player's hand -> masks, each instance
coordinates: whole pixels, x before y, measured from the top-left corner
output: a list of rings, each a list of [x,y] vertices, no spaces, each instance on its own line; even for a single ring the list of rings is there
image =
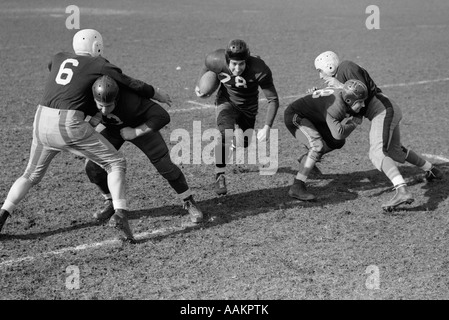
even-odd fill
[[[266,125],[261,129],[260,129],[258,133],[257,132],[257,137],[258,141],[264,141],[268,138],[270,129],[270,126]]]
[[[318,87],[312,87],[314,88],[307,89],[306,93],[309,94],[313,93],[314,91],[318,90]]]
[[[208,96],[200,92],[200,90],[198,86],[196,86],[195,89],[195,95],[196,93],[197,97],[202,98],[208,98]]]
[[[325,77],[323,78],[325,82],[328,87],[341,88],[343,88],[343,84],[335,78],[333,77]]]
[[[352,120],[357,126],[362,124],[363,120],[363,116],[357,115],[355,116],[353,116]]]
[[[171,107],[172,100],[168,94],[159,88],[156,88],[155,91],[153,98],[154,99],[160,102],[165,103],[170,107]]]
[[[138,135],[137,134],[137,130],[134,128],[129,127],[125,127],[121,129],[120,132],[121,135],[124,140],[131,140],[135,139]]]

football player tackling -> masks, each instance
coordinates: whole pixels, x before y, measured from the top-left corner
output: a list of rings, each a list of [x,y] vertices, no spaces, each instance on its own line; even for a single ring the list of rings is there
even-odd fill
[[[119,85],[110,76],[102,76],[96,80],[92,87],[93,94],[97,107],[100,111],[102,117],[100,122],[106,127],[100,132],[118,151],[125,141],[129,141],[141,150],[148,158],[157,170],[168,182],[183,202],[183,207],[189,212],[191,223],[198,223],[202,221],[203,215],[196,203],[182,171],[171,160],[168,148],[159,130],[170,122],[170,116],[165,109],[152,100],[142,98],[127,88]],[[94,218],[101,221],[108,219],[113,215],[114,211],[112,200],[107,181],[107,174],[105,170],[89,159],[84,166],[90,181],[98,186],[105,200],[104,207],[99,211],[94,213]]]
[[[87,115],[93,116],[98,112],[92,94],[92,85],[99,76],[108,75],[122,85],[131,89],[144,98],[152,98],[162,102],[170,102],[169,96],[162,92],[156,92],[152,86],[123,74],[121,70],[103,57],[103,40],[100,33],[92,29],[84,29],[77,32],[73,38],[73,47],[74,53],[64,52],[57,53],[52,59],[49,65],[49,74],[44,92],[36,111],[33,127],[33,137],[28,165],[23,175],[14,182],[0,210],[0,232],[7,219],[31,188],[41,181],[54,157],[62,151],[68,151],[80,156],[88,158],[102,167],[107,171],[107,183],[110,189],[114,209],[114,213],[109,220],[109,226],[120,230],[130,242],[134,240],[127,218],[127,201],[125,179],[126,162],[124,157],[101,135],[85,120]]]
[[[425,171],[425,176],[428,181],[436,179],[443,179],[443,173],[436,167],[416,153],[412,150],[404,147],[401,142],[400,135],[400,122],[402,118],[402,112],[395,102],[382,93],[365,69],[351,61],[344,61],[340,62],[338,57],[333,51],[328,51],[322,53],[315,58],[315,67],[319,73],[321,79],[323,79],[328,86],[339,87],[349,79],[357,79],[363,82],[368,88],[368,97],[366,101],[366,107],[361,109],[360,114],[371,121],[369,136],[370,145],[369,156],[374,166],[385,174],[393,185],[396,192],[393,198],[382,206],[383,210],[390,211],[402,204],[409,204],[414,201],[413,196],[409,192],[405,181],[398,168],[396,162],[401,163],[407,162],[420,168]]]
[[[343,147],[346,138],[356,127],[362,123],[362,118],[359,114],[360,110],[366,106],[364,102],[368,95],[368,91],[366,87],[361,81],[355,80],[348,80],[344,85],[342,89],[332,88],[319,89],[289,104],[284,113],[284,119],[286,127],[299,142],[303,150],[299,158],[300,166],[298,173],[289,191],[291,197],[306,201],[315,199],[315,196],[307,191],[305,183],[309,174],[314,167],[316,162],[320,161],[324,154]],[[349,113],[352,117],[346,117]]]

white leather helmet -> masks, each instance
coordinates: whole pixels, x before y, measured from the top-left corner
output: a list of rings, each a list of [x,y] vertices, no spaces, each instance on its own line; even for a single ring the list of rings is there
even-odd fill
[[[321,72],[327,76],[332,76],[334,75],[339,64],[339,59],[337,55],[337,54],[331,51],[326,51],[317,56],[315,60],[315,68],[321,70]]]
[[[103,40],[101,35],[98,31],[91,29],[82,29],[75,34],[73,38],[73,49],[76,54],[88,54],[94,57],[101,56],[103,52]]]

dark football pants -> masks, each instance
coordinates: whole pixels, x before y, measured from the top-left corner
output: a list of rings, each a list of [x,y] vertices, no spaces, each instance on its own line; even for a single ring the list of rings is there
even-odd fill
[[[331,132],[327,125],[321,124],[316,124],[306,118],[301,118],[291,107],[287,107],[284,113],[284,121],[287,128],[291,133],[300,143],[301,150],[299,155],[308,154],[310,155],[308,156],[318,162],[323,155],[335,149],[339,149],[343,147],[345,143],[345,140],[337,140],[333,137]]]
[[[179,194],[183,193],[189,189],[186,179],[180,168],[171,161],[169,150],[162,136],[158,130],[141,136],[129,141],[141,150],[148,158],[157,170],[169,183],[174,190]],[[93,162],[88,160],[85,165],[85,169],[90,181],[98,186],[104,194],[108,194],[109,190],[107,186],[107,176],[104,170]],[[120,130],[115,128],[107,127],[101,133],[118,151],[125,141],[120,134]]]
[[[256,118],[248,116],[243,113],[232,106],[229,102],[225,102],[216,106],[216,121],[218,129],[221,132],[215,148],[215,161],[217,167],[222,168],[226,166],[227,153],[232,143],[233,139],[231,136],[226,136],[226,130],[235,130],[236,125],[244,132],[249,129],[254,129]],[[248,147],[249,143],[249,137],[253,133],[244,135],[244,148]]]

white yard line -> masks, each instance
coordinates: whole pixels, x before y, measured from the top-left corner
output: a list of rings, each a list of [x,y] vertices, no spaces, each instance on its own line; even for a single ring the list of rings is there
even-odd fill
[[[17,264],[23,262],[32,262],[37,259],[60,255],[69,252],[88,250],[106,246],[110,246],[119,245],[123,242],[119,239],[110,239],[100,242],[84,244],[73,247],[68,247],[52,251],[37,254],[33,256],[28,256],[20,258],[13,259],[0,262],[0,268],[9,266]],[[150,231],[140,233],[133,235],[137,241],[141,241],[147,239],[155,235],[168,234],[174,232],[181,231],[186,229],[190,226],[186,225],[187,226],[174,227],[157,229]]]
[[[449,158],[447,158],[443,156],[434,155],[430,154],[421,154],[425,157],[441,161],[448,162],[449,162]]]

